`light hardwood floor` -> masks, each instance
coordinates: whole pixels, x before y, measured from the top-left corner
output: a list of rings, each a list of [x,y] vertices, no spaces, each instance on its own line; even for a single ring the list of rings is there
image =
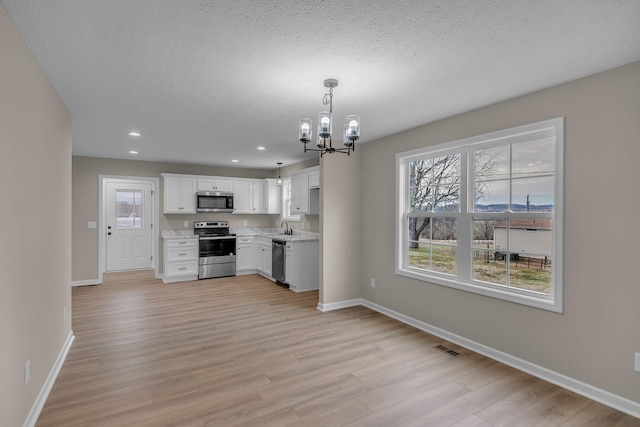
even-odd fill
[[[154,279],[150,271],[106,275],[103,285],[73,288],[73,328],[76,339],[36,426],[108,426],[344,426],[640,426],[640,420],[425,333],[361,306],[324,313],[317,310],[318,292],[293,293],[261,277],[249,276],[170,284]],[[441,343],[462,353],[457,359],[433,347]]]

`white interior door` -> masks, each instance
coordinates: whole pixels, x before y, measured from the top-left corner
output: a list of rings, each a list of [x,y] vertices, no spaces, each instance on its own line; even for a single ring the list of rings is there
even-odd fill
[[[105,188],[106,194],[105,230],[106,234],[106,272],[152,268],[152,250],[153,244],[151,183],[129,181],[127,182],[106,182]]]

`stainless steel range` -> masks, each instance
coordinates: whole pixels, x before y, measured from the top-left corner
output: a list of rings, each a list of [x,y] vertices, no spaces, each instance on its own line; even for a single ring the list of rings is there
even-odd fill
[[[198,278],[203,279],[236,275],[236,235],[229,232],[229,223],[226,221],[217,221],[215,222],[198,222],[194,223],[194,234],[199,236],[199,261]]]

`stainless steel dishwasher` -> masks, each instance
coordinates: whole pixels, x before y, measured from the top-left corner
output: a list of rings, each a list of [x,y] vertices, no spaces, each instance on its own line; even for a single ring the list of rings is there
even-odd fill
[[[280,284],[287,287],[285,275],[286,269],[285,265],[286,261],[285,253],[286,247],[286,241],[272,239],[272,277]]]

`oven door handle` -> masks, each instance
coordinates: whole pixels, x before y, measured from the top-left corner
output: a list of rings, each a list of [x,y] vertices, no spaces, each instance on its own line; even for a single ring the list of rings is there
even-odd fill
[[[234,236],[224,236],[206,237],[202,237],[202,236],[198,239],[201,240],[234,240],[237,238]]]

